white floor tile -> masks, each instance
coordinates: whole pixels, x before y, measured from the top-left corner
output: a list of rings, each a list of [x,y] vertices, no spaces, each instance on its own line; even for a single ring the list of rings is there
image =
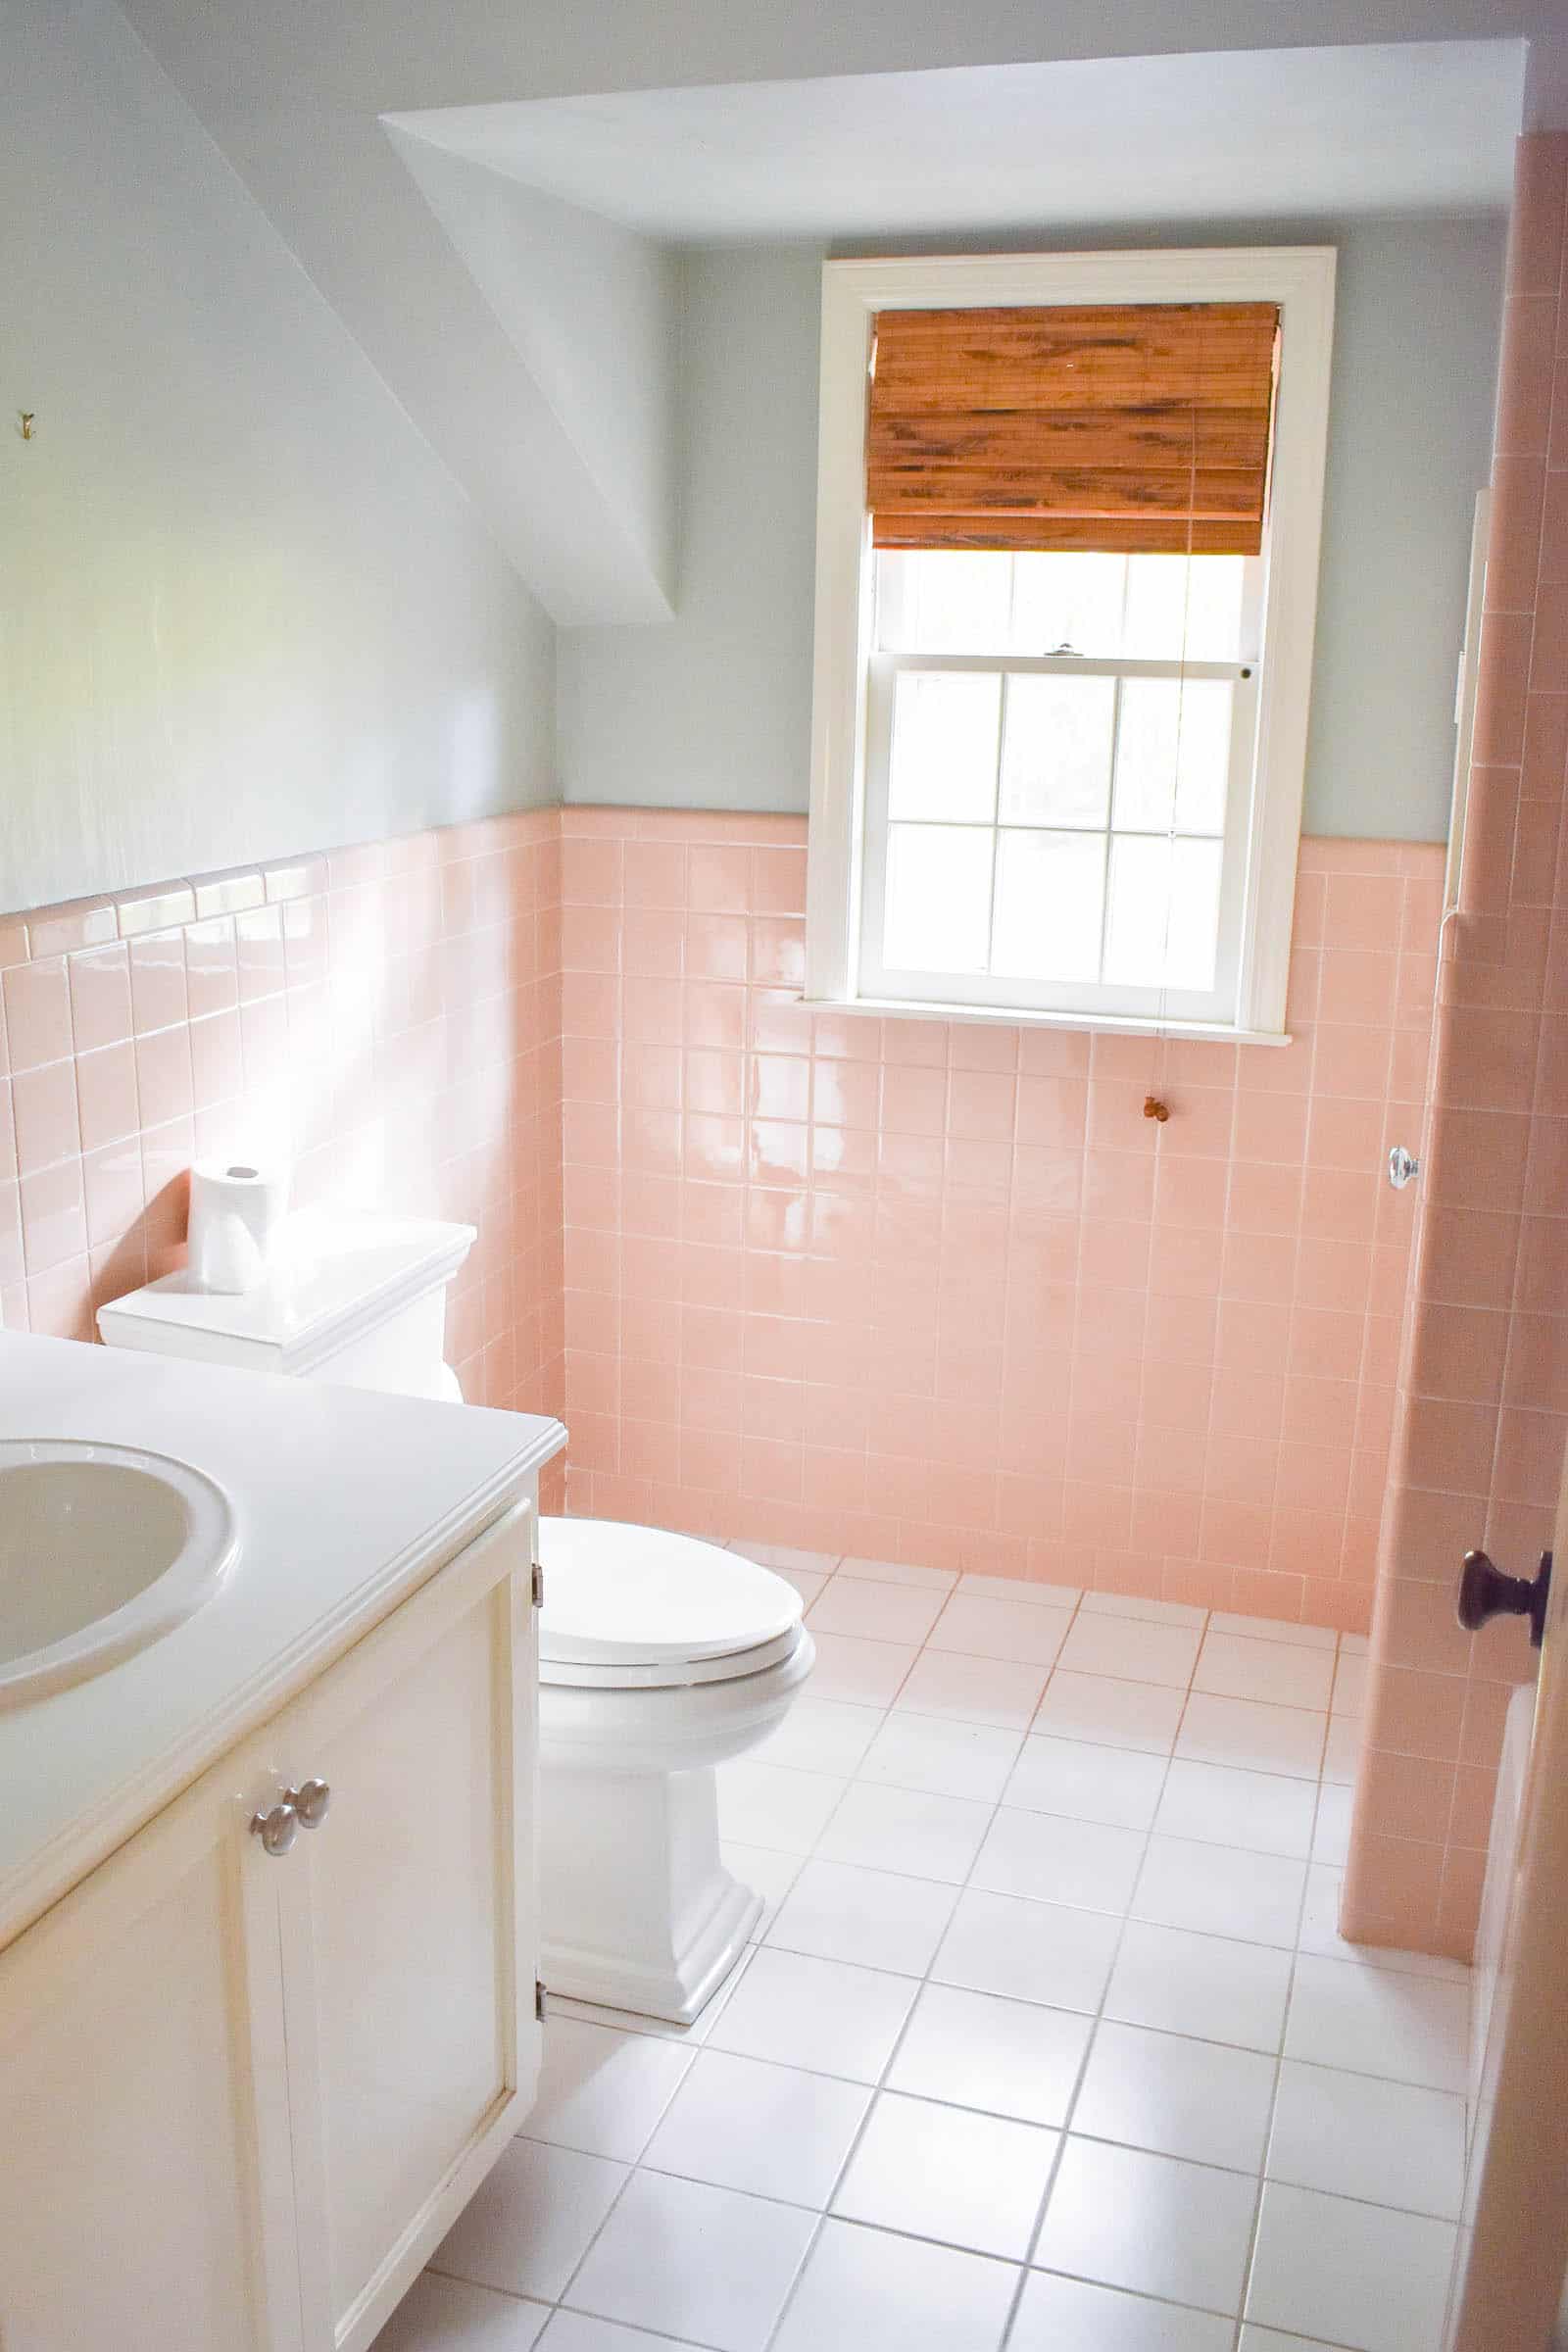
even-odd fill
[[[806,2210],[642,2170],[634,2176],[568,2289],[571,2307],[731,2352],[762,2352],[816,2226]]]
[[[1168,1767],[1164,1757],[1074,1740],[1033,1736],[1026,1740],[1005,1789],[1006,1804],[1132,1830],[1148,1830],[1153,1820]]]
[[[1007,2321],[1018,2272],[1010,2265],[848,2223],[828,2221],[814,2245],[775,2342],[772,2352],[860,2352],[896,2346],[899,2352],[997,2352]]]
[[[1022,2259],[1027,2250],[1057,2146],[1058,2133],[1041,2128],[898,2094],[880,2094],[833,2202],[839,2217],[957,2245],[966,2251]]]
[[[539,2094],[522,2130],[530,2138],[626,2162],[635,2162],[691,2062],[691,2050],[649,2036],[617,2032],[557,2015],[547,2019]]]
[[[1265,2052],[1277,2052],[1283,2037],[1292,1968],[1291,1954],[1267,1946],[1130,1922],[1123,1938],[1105,2001],[1107,2017]]]
[[[1347,1786],[1324,1784],[1320,1790],[1312,1848],[1313,1860],[1342,1870],[1348,1857],[1353,1801],[1353,1789]]]
[[[1023,1731],[1028,1728],[1046,1687],[1047,1669],[1032,1664],[927,1649],[920,1654],[898,1694],[897,1709]]]
[[[922,1715],[901,1708],[889,1714],[859,1768],[859,1779],[988,1802],[999,1799],[1021,1746],[1020,1735],[1014,1730]]]
[[[1285,1642],[1262,1642],[1211,1630],[1205,1637],[1194,1677],[1194,1689],[1213,1694],[1327,1711],[1334,1678],[1335,1651],[1312,1649]]]
[[[883,1708],[891,1703],[919,1653],[914,1645],[824,1634],[815,1636],[816,1657],[809,1688],[816,1699],[838,1700]]]
[[[514,2294],[557,2301],[628,2176],[624,2165],[524,2139],[513,2140],[433,2256],[430,2266],[441,2273]]]
[[[1342,1653],[1338,1662],[1332,1700],[1333,1710],[1358,1719],[1363,1712],[1369,1661],[1364,1655]]]
[[[1197,1628],[1080,1612],[1060,1652],[1059,1664],[1065,1670],[1183,1689],[1189,1684],[1201,1638]]]
[[[1230,2320],[1036,2270],[1027,2279],[1008,2344],[1008,2352],[1231,2352],[1233,2326]]]
[[[1472,1972],[1462,1963],[1441,1956],[1351,1943],[1340,1935],[1338,1925],[1344,1871],[1315,1862],[1308,1869],[1306,1898],[1298,1940],[1300,1950],[1322,1957],[1340,1959],[1355,1965],[1390,1969],[1396,1973],[1419,1976],[1468,1987]]]
[[[1147,1843],[1143,1833],[1007,1807],[998,1809],[974,1866],[971,1882],[976,1888],[1119,1914],[1126,1912]]]
[[[1360,1717],[1340,1713],[1331,1713],[1324,1751],[1322,1777],[1329,1783],[1353,1784],[1358,1768],[1363,1727]]]
[[[1282,2068],[1266,2169],[1271,2179],[1450,2220],[1458,2219],[1463,2186],[1466,2117],[1464,2098],[1450,2093],[1288,2061]]]
[[[698,2348],[681,2344],[666,2335],[655,2335],[603,2319],[566,2310],[557,2310],[540,2341],[542,2352],[698,2352]]]
[[[746,1755],[722,1766],[717,1775],[720,1828],[724,1838],[804,1855],[812,1849],[850,1784],[844,1776],[820,1774],[760,1762]]]
[[[1068,2139],[1051,2195],[1034,2261],[1040,2267],[1222,2313],[1237,2311],[1243,2288],[1255,2201],[1255,2181],[1249,2177],[1072,2136]]]
[[[1305,1882],[1305,1862],[1157,1835],[1152,1837],[1130,1909],[1139,1921],[1211,1935],[1294,1947]]]
[[[1434,2352],[1442,2327],[1455,2237],[1453,2225],[1271,2182],[1265,2186],[1247,2308],[1248,2319],[1365,2352]]]
[[[812,1631],[905,1643],[921,1643],[929,1634],[943,1607],[943,1595],[916,1588],[857,1578],[838,1573],[811,1606],[807,1619]]]
[[[871,2099],[870,2089],[819,2075],[710,2050],[702,2053],[664,2117],[643,2161],[648,2168],[819,2210],[825,2207]]]
[[[1469,1991],[1465,1986],[1305,1954],[1298,1956],[1284,2049],[1290,2058],[1453,2092],[1463,2092],[1468,2080]]]
[[[1087,1613],[1114,1616],[1152,1623],[1202,1629],[1207,1613],[1199,1606],[1170,1602],[1155,1598],[1097,1591],[1084,1593],[1082,1606]]]
[[[753,1543],[741,1538],[729,1542],[725,1548],[787,1577],[798,1572],[830,1576],[838,1564],[838,1556],[795,1547]]]
[[[919,1977],[925,1975],[947,1927],[956,1898],[953,1885],[818,1859],[808,1861],[766,1935],[768,1945]]]
[[[853,1775],[858,1768],[884,1718],[883,1708],[807,1695],[796,1700],[775,1732],[752,1752],[757,1761],[831,1775]]]
[[[425,2271],[416,2279],[401,2304],[374,2340],[371,2352],[529,2352],[551,2313],[546,2305],[527,2301]]]
[[[960,1885],[968,1874],[992,1815],[991,1806],[964,1799],[859,1781],[853,1785],[817,1842],[818,1857]]]
[[[864,2082],[879,2080],[914,1999],[916,1986],[910,1980],[887,1973],[765,1947],[757,1950],[743,1982],[715,2024],[709,2041],[712,2047]]]
[[[1089,1742],[1160,1755],[1170,1754],[1183,1714],[1183,1690],[1102,1675],[1068,1672],[1056,1667],[1031,1729],[1038,1734],[1078,1739]]]
[[[956,1572],[920,1566],[847,1556],[840,1562],[840,1573],[845,1576],[908,1587],[934,1592],[947,1592],[959,1581]]]
[[[886,2081],[893,2089],[1050,2127],[1063,2125],[1092,2029],[1089,2017],[932,1983],[921,1993]]]
[[[958,1579],[958,1590],[962,1594],[1000,1600],[1018,1600],[1045,1607],[1071,1610],[1082,1598],[1081,1588],[1058,1584],[969,1572]]]
[[[1343,1634],[1340,1639],[1340,1651],[1342,1656],[1368,1656],[1370,1645],[1368,1638],[1364,1635]]]
[[[1046,1608],[1033,1601],[992,1598],[961,1590],[948,1600],[928,1639],[930,1649],[1050,1666],[1054,1661],[1072,1622],[1071,1610]]]
[[[1074,2132],[1209,2164],[1256,2172],[1268,2132],[1276,2065],[1274,2056],[1108,2021],[1100,2025],[1072,2119]]]
[[[1114,1915],[1067,1908],[970,1889],[961,1894],[931,1973],[937,1982],[1092,2014],[1098,2008],[1109,1978],[1121,1924]]]
[[[1312,1648],[1333,1653],[1337,1651],[1340,1638],[1333,1629],[1311,1625],[1288,1623],[1230,1612],[1215,1611],[1210,1616],[1208,1629],[1211,1635],[1228,1635]]]
[[[1317,1711],[1195,1691],[1189,1697],[1175,1750],[1183,1758],[1316,1780],[1322,1756],[1326,1717]]]
[[[722,1861],[736,1879],[763,1898],[763,1912],[752,1935],[755,1941],[761,1938],[802,1867],[802,1856],[725,1839],[721,1846]]]
[[[1321,2344],[1298,2335],[1248,2325],[1243,2328],[1240,2339],[1239,2352],[1324,2352]]]
[[[1311,1851],[1316,1795],[1311,1785],[1300,1780],[1177,1759],[1171,1766],[1154,1826],[1159,1834],[1305,1860]]]

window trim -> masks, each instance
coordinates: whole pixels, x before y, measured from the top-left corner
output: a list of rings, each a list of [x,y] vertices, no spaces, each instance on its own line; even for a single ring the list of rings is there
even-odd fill
[[[1284,246],[1036,255],[899,257],[823,264],[811,766],[807,897],[806,992],[808,1000],[868,1010],[1140,1031],[1154,1029],[1234,1040],[1283,1039],[1305,760],[1326,459],[1336,257],[1333,247]],[[1251,832],[1240,939],[1236,1018],[1226,1022],[867,998],[858,993],[867,694],[873,602],[870,531],[865,510],[865,385],[876,314],[884,308],[1271,300],[1280,305],[1284,351],[1273,439]]]

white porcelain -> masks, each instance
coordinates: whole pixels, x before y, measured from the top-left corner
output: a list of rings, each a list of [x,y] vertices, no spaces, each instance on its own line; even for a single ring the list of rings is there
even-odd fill
[[[761,1910],[761,1897],[734,1878],[722,1861],[715,1768],[757,1746],[776,1729],[812,1667],[814,1652],[794,1588],[770,1570],[704,1541],[626,1523],[543,1519],[539,1527],[546,1594],[541,1619],[539,1869],[545,1932],[542,1968],[547,1984],[578,1999],[684,2024],[697,2016],[747,1948]],[[784,1842],[807,1851],[843,1790],[839,1783],[756,1764],[749,1772],[804,1820]],[[772,1845],[765,1797],[729,1813],[726,1833],[744,1842]]]
[[[346,1385],[447,1401],[461,1400],[457,1380],[443,1358],[446,1291],[472,1249],[475,1228],[428,1220],[348,1217],[309,1209],[285,1220],[262,1285],[237,1295],[202,1291],[190,1272],[175,1272],[99,1308],[98,1327],[106,1345],[293,1376],[314,1376]]]
[[[219,1588],[233,1563],[237,1537],[231,1503],[214,1481],[186,1463],[139,1448],[57,1439],[0,1442],[0,1706],[20,1703],[100,1672],[186,1621]]]

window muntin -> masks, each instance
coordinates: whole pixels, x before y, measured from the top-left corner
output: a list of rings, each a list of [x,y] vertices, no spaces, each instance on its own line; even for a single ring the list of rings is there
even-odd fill
[[[1259,665],[1256,647],[1262,562],[1244,557],[888,551],[875,557],[866,708],[865,830],[860,942],[862,984],[870,995],[1214,1021],[1234,1019]]]

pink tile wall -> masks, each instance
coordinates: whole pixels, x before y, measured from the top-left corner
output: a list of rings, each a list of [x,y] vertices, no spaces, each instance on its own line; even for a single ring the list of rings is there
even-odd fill
[[[572,1508],[853,1553],[1093,1585],[1359,1629],[1368,1623],[1414,1200],[1386,1187],[1380,1162],[1393,1141],[1417,1142],[1429,1045],[1443,853],[1435,848],[1321,841],[1303,844],[1288,1049],[1247,1048],[815,1011],[801,1004],[804,821],[574,808],[563,812],[566,1392]],[[1163,1127],[1142,1115],[1152,1085],[1172,1106]]]
[[[1520,141],[1503,338],[1484,621],[1461,910],[1446,928],[1430,1093],[1427,1160],[1388,1511],[1384,1526],[1363,1769],[1346,1893],[1345,1933],[1360,1939],[1468,1955],[1473,1940],[1503,1715],[1512,1687],[1534,1668],[1517,1621],[1467,1639],[1453,1621],[1453,1593],[1461,1553],[1481,1542],[1507,1570],[1529,1574],[1550,1534],[1568,1419],[1568,134]]]
[[[283,1143],[295,1160],[295,1198],[473,1221],[480,1236],[453,1295],[448,1348],[471,1400],[558,1411],[562,1396],[559,819],[549,809],[260,869],[181,881],[124,898],[0,917],[0,1324],[86,1340],[96,1304],[182,1262],[189,1164],[194,1157]]]

